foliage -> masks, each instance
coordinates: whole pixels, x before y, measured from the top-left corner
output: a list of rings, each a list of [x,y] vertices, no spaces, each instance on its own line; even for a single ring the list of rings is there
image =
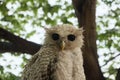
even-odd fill
[[[6,72],[5,74],[4,69],[1,65],[0,67],[0,80],[20,80],[20,77],[18,77],[10,72]]]
[[[54,2],[51,0],[48,1],[44,0],[16,0],[18,1],[14,0],[3,0],[5,1],[1,2],[0,7],[0,16],[1,14],[0,21],[1,19],[0,24],[0,26],[4,26],[4,28],[18,35],[27,37],[28,38],[27,34],[28,35],[32,36],[35,32],[36,31],[30,31],[30,32],[26,34],[25,32],[24,34],[22,33],[26,31],[27,26],[29,26],[33,27],[33,29],[36,27],[40,27],[48,25],[55,25],[57,23],[72,23],[72,21],[69,21],[68,18],[70,18],[74,17],[74,12],[72,8],[72,5],[70,5],[71,1],[63,1],[61,4],[60,0],[54,0]]]
[[[37,27],[42,27],[47,25],[48,26],[52,26],[56,24],[68,23],[76,25],[78,25],[77,20],[75,17],[73,7],[71,1],[72,0],[47,0],[49,1],[45,0],[4,0],[0,2],[0,27],[2,27],[15,34],[27,39],[29,39],[29,38],[37,33],[36,31]],[[102,3],[108,7],[108,12],[102,15],[98,15],[97,18],[97,23],[98,41],[97,39],[98,47],[98,52],[101,59],[103,57],[102,61],[100,58],[101,66],[101,67],[107,80],[109,80],[113,79],[114,76],[115,78],[116,70],[115,68],[119,68],[116,65],[120,63],[119,61],[115,59],[110,59],[112,58],[119,54],[120,50],[119,46],[120,44],[120,15],[119,17],[120,11],[120,1],[118,0],[113,1],[111,0],[102,0],[102,2],[97,2],[100,3],[96,6],[101,6],[100,4]],[[4,73],[4,67],[0,68],[0,77],[1,79],[6,80],[9,78],[9,80],[18,80],[18,75],[14,75],[11,73]],[[26,60],[26,59],[24,56],[23,58]],[[22,67],[24,63],[25,62],[23,62]],[[33,29],[28,29],[31,28]],[[104,54],[103,52],[104,50]]]
[[[101,64],[103,72],[106,73],[103,75],[108,78],[107,80],[115,79],[111,77],[115,77],[117,67],[118,68],[120,68],[120,65],[117,64],[120,64],[119,60],[120,56],[119,57],[120,53],[120,45],[119,47],[120,43],[120,15],[119,17],[120,11],[120,1],[118,0],[114,1],[110,0],[102,0],[102,3],[105,5],[104,8],[107,8],[107,11],[104,12],[107,12],[102,15],[99,15],[97,18],[97,25],[98,37],[98,41],[97,39],[99,51],[101,51],[99,55],[102,56],[104,56],[103,62],[105,62]],[[103,52],[104,50],[104,54]]]

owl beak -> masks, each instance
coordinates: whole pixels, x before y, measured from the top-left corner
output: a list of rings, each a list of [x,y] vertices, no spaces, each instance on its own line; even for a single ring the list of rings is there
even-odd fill
[[[63,51],[65,47],[65,42],[63,41],[61,41],[61,46],[60,44],[61,47],[62,52]]]

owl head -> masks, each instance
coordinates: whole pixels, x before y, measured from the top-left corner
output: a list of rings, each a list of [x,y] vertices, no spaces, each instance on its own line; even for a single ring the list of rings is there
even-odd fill
[[[57,47],[58,49],[63,50],[73,49],[77,47],[80,47],[81,48],[83,44],[83,35],[82,34],[83,30],[84,29],[80,28],[79,29],[69,24],[62,24],[64,25],[59,25],[49,28],[45,28],[46,32],[46,36],[44,44],[49,45],[53,45]]]

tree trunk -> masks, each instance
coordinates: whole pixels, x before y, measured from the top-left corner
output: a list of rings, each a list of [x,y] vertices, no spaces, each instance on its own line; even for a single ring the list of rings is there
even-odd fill
[[[116,80],[120,80],[120,68],[119,68],[117,73]]]
[[[79,25],[79,26],[84,28],[85,32],[84,30],[84,46],[82,50],[83,50],[84,64],[85,73],[86,77],[86,80],[105,80],[101,71],[100,68],[98,61],[97,49],[96,42],[96,29],[95,16],[96,18],[95,14],[96,4],[96,0],[72,0],[73,2],[73,7],[74,5],[76,15],[78,19]]]

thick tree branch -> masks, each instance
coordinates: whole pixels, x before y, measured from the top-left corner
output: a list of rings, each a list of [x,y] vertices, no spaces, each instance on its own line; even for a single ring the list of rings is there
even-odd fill
[[[4,39],[10,41],[8,42],[0,42],[0,52],[18,52],[27,53],[33,55],[34,54],[40,49],[41,45],[28,41],[22,38],[20,38],[20,37],[15,35],[10,32],[9,32],[6,30],[2,28],[0,28],[0,39]]]

